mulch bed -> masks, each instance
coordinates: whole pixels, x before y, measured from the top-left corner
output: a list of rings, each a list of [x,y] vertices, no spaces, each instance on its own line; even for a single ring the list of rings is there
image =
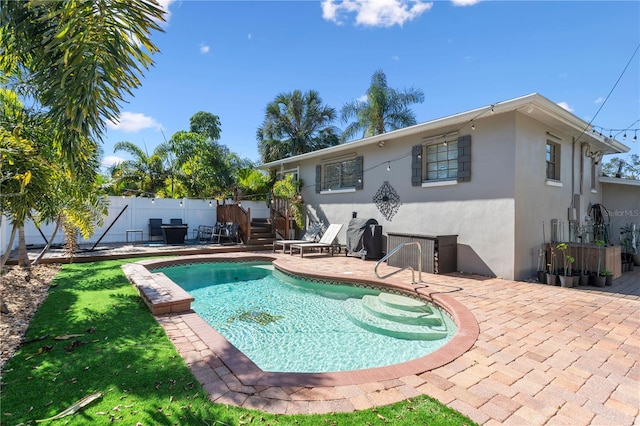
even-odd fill
[[[0,326],[0,369],[13,356],[19,347],[34,315],[47,296],[50,283],[61,268],[61,264],[41,264],[33,267],[29,270],[16,266],[10,266],[5,268],[0,277],[0,302],[7,311],[1,313]]]

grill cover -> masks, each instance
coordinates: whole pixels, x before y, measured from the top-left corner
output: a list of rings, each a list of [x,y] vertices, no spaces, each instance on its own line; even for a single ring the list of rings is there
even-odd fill
[[[373,219],[354,218],[350,220],[346,233],[346,251],[359,255],[364,258],[377,259],[381,258],[382,244],[382,226],[378,225],[377,220]]]

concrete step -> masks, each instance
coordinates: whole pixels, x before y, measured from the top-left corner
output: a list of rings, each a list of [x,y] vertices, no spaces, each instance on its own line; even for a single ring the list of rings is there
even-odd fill
[[[422,325],[442,325],[442,321],[440,315],[436,313],[427,305],[423,304],[424,311],[407,310],[390,306],[382,302],[381,298],[377,296],[365,295],[362,299],[362,306],[368,313],[376,317],[405,324]]]
[[[345,301],[345,311],[349,319],[355,324],[368,331],[401,339],[412,340],[439,340],[447,337],[447,331],[445,326],[408,324],[378,317],[371,314],[363,307],[361,299],[356,298],[352,298]]]

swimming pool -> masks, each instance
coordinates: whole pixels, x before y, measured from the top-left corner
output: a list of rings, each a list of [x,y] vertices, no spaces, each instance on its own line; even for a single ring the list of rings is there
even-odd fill
[[[427,305],[421,300],[383,291],[370,285],[346,285],[319,279],[307,279],[275,270],[270,262],[214,262],[185,264],[153,269],[164,274],[194,297],[193,310],[238,349],[246,355],[263,371],[308,373],[357,370],[392,365],[422,357],[436,351],[452,339],[458,328],[445,311]]]

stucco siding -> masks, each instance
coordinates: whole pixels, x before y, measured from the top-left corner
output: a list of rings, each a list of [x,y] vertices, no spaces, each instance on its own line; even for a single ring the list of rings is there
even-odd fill
[[[346,226],[355,212],[359,218],[374,218],[381,224],[385,235],[390,232],[432,235],[458,235],[458,270],[508,278],[513,278],[514,222],[514,188],[513,179],[514,167],[513,124],[508,125],[513,116],[505,114],[484,121],[473,131],[460,130],[459,135],[471,135],[472,168],[470,181],[447,186],[419,187],[411,186],[411,147],[422,142],[423,135],[397,139],[380,147],[375,145],[362,148],[350,154],[364,157],[363,189],[354,192],[317,194],[315,190],[315,165],[322,163],[323,158],[300,162],[300,175],[304,183],[303,195],[309,219],[330,223],[341,223],[345,225],[339,236],[340,241],[344,243]],[[372,199],[386,180],[399,196],[399,206],[394,216],[387,221]]]

